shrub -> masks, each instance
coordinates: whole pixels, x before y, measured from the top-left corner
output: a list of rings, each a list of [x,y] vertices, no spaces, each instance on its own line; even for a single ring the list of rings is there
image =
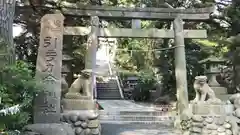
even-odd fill
[[[156,77],[153,71],[149,70],[142,70],[144,71],[140,72],[137,86],[134,88],[133,93],[133,99],[136,101],[145,101],[149,100],[150,92],[148,91],[155,89],[156,84],[157,80],[156,82]]]
[[[25,125],[32,121],[32,103],[33,97],[35,92],[39,89],[40,85],[38,85],[32,76],[33,74],[31,70],[29,65],[21,61],[17,61],[16,64],[4,67],[0,69],[0,98],[1,96],[0,110],[6,108],[16,105],[20,104],[20,113],[3,115],[0,116],[1,121],[0,122],[0,128],[2,128],[6,130],[11,130],[20,129]]]

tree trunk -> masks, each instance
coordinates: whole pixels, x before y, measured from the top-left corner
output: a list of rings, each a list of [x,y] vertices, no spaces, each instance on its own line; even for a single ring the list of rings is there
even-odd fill
[[[13,22],[15,10],[15,0],[1,0],[0,3],[0,37],[2,41],[0,51],[0,55],[1,65],[7,64],[11,64],[14,63],[15,59],[15,53],[13,41]]]

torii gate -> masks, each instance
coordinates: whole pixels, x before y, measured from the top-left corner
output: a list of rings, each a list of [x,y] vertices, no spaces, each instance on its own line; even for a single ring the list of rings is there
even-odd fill
[[[41,48],[43,42],[43,38],[47,36],[54,36],[54,29],[58,28],[62,28],[55,34],[58,35],[58,40],[56,37],[56,44],[59,39],[58,46],[62,48],[62,35],[89,35],[89,45],[88,52],[86,57],[90,62],[86,64],[86,68],[90,68],[94,69],[96,65],[96,54],[98,42],[98,37],[109,37],[120,38],[118,37],[127,38],[175,38],[175,69],[176,77],[177,95],[179,112],[181,115],[183,111],[188,108],[188,97],[187,86],[185,49],[184,42],[184,38],[207,38],[206,30],[183,30],[183,20],[204,20],[209,19],[209,14],[213,12],[213,7],[208,8],[192,9],[182,9],[160,8],[123,8],[117,7],[81,6],[75,6],[75,8],[72,6],[62,8],[62,13],[67,15],[82,16],[86,16],[91,17],[91,28],[83,27],[67,27],[63,28],[63,20],[65,19],[58,14],[57,13],[55,18],[53,13],[50,18],[48,17],[49,22],[53,22],[53,24],[48,24],[55,28],[46,33],[41,33],[40,46]],[[172,20],[173,22],[174,30],[156,29],[135,29],[103,28],[99,28],[99,18],[106,19],[112,18],[113,19],[143,19],[154,20],[159,19]],[[22,9],[20,6],[19,10],[23,9],[25,10],[28,8],[24,6]],[[56,65],[60,69],[61,63]],[[95,76],[93,73],[93,81],[95,82]],[[58,105],[60,104],[60,100],[55,103]],[[93,91],[95,86],[95,83],[93,83]],[[61,72],[57,73],[58,78]],[[56,111],[59,112],[60,108]],[[57,74],[54,71],[53,74]]]
[[[214,7],[195,9],[183,9],[161,8],[132,8],[112,7],[86,6],[88,7],[74,5],[76,6],[73,8],[68,8],[66,7],[62,9],[63,13],[68,15],[83,16],[91,16],[92,24],[91,28],[81,27],[65,27],[64,35],[85,35],[89,34],[89,36],[93,41],[91,45],[92,63],[92,68],[95,68],[94,61],[95,63],[96,49],[98,43],[97,37],[128,38],[175,38],[175,70],[176,78],[177,94],[179,113],[181,114],[185,108],[188,108],[188,97],[187,86],[185,49],[184,42],[184,38],[207,38],[206,30],[183,30],[183,20],[204,20],[209,19],[209,14],[213,12]],[[99,28],[99,18],[106,19],[139,19],[156,20],[158,19],[173,20],[174,30],[145,29],[133,29],[103,28]]]

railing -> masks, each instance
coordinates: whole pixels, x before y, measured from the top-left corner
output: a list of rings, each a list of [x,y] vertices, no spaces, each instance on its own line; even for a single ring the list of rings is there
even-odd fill
[[[122,99],[124,99],[124,97],[123,93],[122,88],[119,81],[119,78],[116,74],[116,78],[119,90],[120,94]]]
[[[118,74],[119,73],[115,74],[114,75],[117,82],[118,88],[122,99],[124,99],[123,90],[122,92],[122,88],[121,85],[122,87],[120,80],[119,82],[120,77],[119,79]],[[110,62],[108,64],[111,77],[113,74]]]

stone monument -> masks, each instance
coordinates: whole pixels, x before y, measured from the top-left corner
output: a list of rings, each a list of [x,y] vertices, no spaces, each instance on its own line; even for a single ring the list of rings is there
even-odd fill
[[[36,68],[36,79],[43,83],[45,87],[43,91],[37,94],[34,100],[34,123],[56,123],[60,122],[60,109],[61,87],[61,78],[62,58],[62,54],[63,30],[64,16],[61,14],[47,14],[42,17],[41,21],[40,42],[38,53]]]
[[[218,74],[219,76],[220,74],[220,66],[225,63],[225,60],[223,59],[218,58],[214,57],[210,57],[210,58],[205,59],[199,62],[200,64],[204,64],[206,70],[206,74],[209,79],[208,82],[209,85],[213,90],[216,94],[216,97],[220,98],[221,100],[225,101],[231,96],[229,95],[228,94],[227,88],[220,85],[216,78]]]
[[[73,82],[68,91],[65,95],[62,101],[63,103],[63,110],[64,110],[62,114],[61,121],[64,122],[71,124],[72,126],[75,130],[75,134],[78,135],[83,135],[81,134],[88,135],[97,135],[101,134],[101,129],[100,122],[98,119],[99,114],[97,106],[96,101],[92,98],[93,96],[92,81],[91,74],[92,76],[92,70],[88,69],[84,69],[86,70],[83,70],[81,75],[79,75],[77,79]]]
[[[66,123],[61,123],[60,120],[61,116],[60,111],[61,87],[62,79],[61,80],[62,56],[62,51],[63,29],[63,24],[64,18],[62,14],[47,14],[41,18],[41,22],[40,43],[38,51],[37,63],[36,68],[36,78],[39,82],[43,83],[44,89],[38,93],[35,97],[34,102],[34,124],[29,125],[25,126],[22,130],[24,135],[75,135],[74,131],[70,124]]]

